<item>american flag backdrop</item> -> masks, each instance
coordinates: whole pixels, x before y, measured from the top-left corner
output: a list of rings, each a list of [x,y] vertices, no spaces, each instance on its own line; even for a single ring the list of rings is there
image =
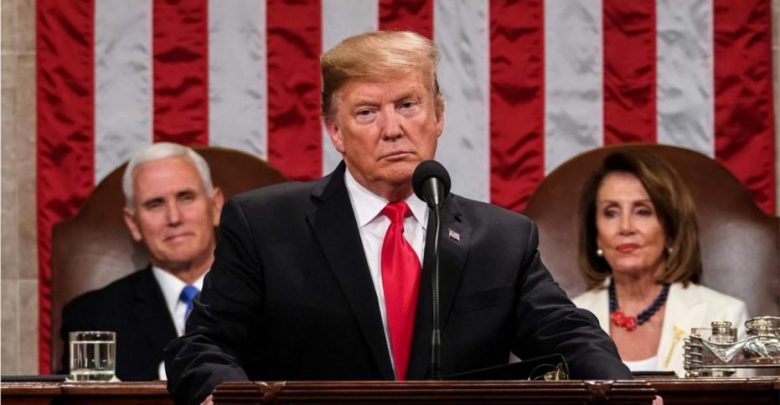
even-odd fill
[[[453,175],[453,192],[520,211],[545,174],[572,156],[608,144],[639,142],[671,144],[699,151],[720,161],[745,184],[765,212],[775,213],[775,148],[772,85],[770,0],[280,0],[37,0],[37,200],[40,276],[39,369],[49,373],[50,311],[49,297],[51,228],[55,222],[72,216],[97,183],[141,147],[156,141],[237,148],[264,158],[293,179],[314,179],[333,169],[341,158],[325,136],[320,120],[318,57],[347,36],[374,29],[411,29],[433,38],[442,52],[438,78],[447,101],[444,134],[440,139],[438,158]]]

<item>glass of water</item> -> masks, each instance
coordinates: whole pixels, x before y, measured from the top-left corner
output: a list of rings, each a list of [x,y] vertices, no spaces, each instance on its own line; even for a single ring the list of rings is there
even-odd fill
[[[69,333],[70,363],[70,373],[68,377],[69,381],[117,381],[115,377],[116,337],[115,331],[77,331]]]

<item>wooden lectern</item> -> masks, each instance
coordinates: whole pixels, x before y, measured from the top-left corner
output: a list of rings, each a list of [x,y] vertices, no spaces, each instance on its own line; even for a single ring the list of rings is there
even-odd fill
[[[310,382],[231,382],[222,384],[215,389],[213,396],[215,404],[264,404],[335,403],[386,404],[536,404],[540,405],[597,404],[621,404],[630,405],[651,404],[657,392],[647,381],[572,381],[356,381],[344,382],[332,381]]]

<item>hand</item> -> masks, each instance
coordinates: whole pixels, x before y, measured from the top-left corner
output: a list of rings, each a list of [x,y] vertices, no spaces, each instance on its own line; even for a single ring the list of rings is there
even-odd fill
[[[213,405],[213,395],[209,395],[202,403],[201,401],[201,405]],[[663,405],[662,401],[659,405]],[[655,398],[659,398],[661,397],[657,397]],[[654,401],[654,405],[656,405],[655,403]]]
[[[652,405],[664,405],[664,402],[661,396],[656,395],[652,403]]]

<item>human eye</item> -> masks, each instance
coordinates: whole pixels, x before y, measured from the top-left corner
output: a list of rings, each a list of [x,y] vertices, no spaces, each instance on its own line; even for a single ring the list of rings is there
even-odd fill
[[[159,208],[163,206],[163,199],[159,198],[155,198],[157,199],[152,199],[147,201],[142,204],[143,208],[147,210],[154,210]]]
[[[640,216],[646,217],[650,217],[654,215],[654,211],[652,207],[644,206],[640,206],[636,209],[636,213]]]
[[[181,202],[185,202],[185,203],[194,201],[196,199],[196,195],[195,192],[187,190],[189,191],[180,192],[177,196],[177,199]]]
[[[355,115],[357,122],[362,123],[367,123],[372,122],[376,115],[376,110],[372,108],[360,108],[356,110]]]
[[[619,215],[619,211],[617,208],[613,207],[607,207],[603,209],[602,214],[605,218],[614,218],[618,216]]]
[[[419,101],[418,101],[414,99],[405,99],[397,103],[397,107],[400,111],[405,112],[415,112],[420,104]]]

